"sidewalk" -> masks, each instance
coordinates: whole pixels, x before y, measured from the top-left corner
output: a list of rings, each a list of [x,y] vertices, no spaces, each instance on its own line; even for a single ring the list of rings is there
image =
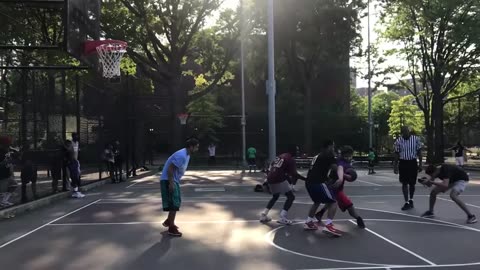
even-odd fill
[[[37,172],[38,177],[36,187],[37,185],[37,199],[43,198],[48,196],[54,194],[52,187],[52,180],[51,176],[48,176],[47,170],[44,169]],[[106,178],[108,173],[102,173],[101,179],[99,173],[99,168],[88,167],[82,170],[82,186],[89,185],[89,184]],[[12,197],[10,201],[16,205],[19,205],[21,202],[21,183],[20,172],[17,170],[14,174],[14,179],[18,185],[17,189]],[[27,186],[27,200],[30,201],[34,200],[31,187],[31,182]],[[57,193],[62,191],[62,179],[59,179],[57,186]]]

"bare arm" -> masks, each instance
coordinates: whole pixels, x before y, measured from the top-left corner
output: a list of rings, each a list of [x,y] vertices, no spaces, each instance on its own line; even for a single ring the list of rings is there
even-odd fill
[[[168,176],[168,180],[170,189],[173,189],[174,185],[174,172],[176,168],[176,166],[172,164],[170,164],[170,166],[168,168],[168,173],[167,171]]]

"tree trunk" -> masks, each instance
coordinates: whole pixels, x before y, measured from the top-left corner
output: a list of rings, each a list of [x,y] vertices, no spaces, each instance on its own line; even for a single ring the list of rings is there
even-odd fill
[[[172,99],[171,105],[172,119],[171,117],[172,125],[171,123],[172,129],[172,147],[171,151],[173,152],[183,147],[184,142],[186,138],[185,137],[185,133],[186,125],[181,125],[178,118],[178,114],[187,113],[186,109],[187,101],[187,95],[186,91],[183,91],[180,86],[181,82],[181,78],[177,78],[172,81],[170,87],[170,91]]]
[[[432,111],[432,116],[434,124],[434,158],[433,162],[439,164],[444,162],[444,151],[443,146],[444,142],[443,129],[443,101],[441,95],[436,94],[433,96]]]
[[[312,152],[312,90],[310,86],[307,82],[304,82],[305,95],[304,96],[304,147],[303,152],[311,154]]]
[[[434,155],[434,147],[433,149],[434,141],[434,133],[433,128],[431,120],[430,112],[425,113],[424,111],[424,121],[426,133],[426,139],[427,155],[426,159],[427,163],[431,163],[433,159]]]

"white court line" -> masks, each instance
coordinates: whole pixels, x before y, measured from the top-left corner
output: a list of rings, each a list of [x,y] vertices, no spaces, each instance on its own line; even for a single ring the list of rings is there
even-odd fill
[[[427,259],[412,251],[389,239],[379,234],[368,228],[365,228],[365,230],[376,236],[393,245],[412,255],[421,260],[433,266],[437,265],[436,264]],[[352,223],[356,225],[358,224],[352,220],[348,220]]]
[[[362,270],[379,269],[391,269],[388,267],[376,266],[373,266],[369,267],[352,267],[334,268],[328,268],[310,269],[296,269],[299,270]]]
[[[41,226],[22,235],[0,246],[0,249],[5,247],[12,243],[21,239],[43,228],[51,224],[68,216],[92,205],[96,203],[101,200],[96,200],[86,205],[68,213],[49,222]]]
[[[360,182],[376,186],[385,186],[383,185],[382,185],[366,181],[362,180],[358,180],[357,178],[356,182]]]
[[[436,197],[441,200],[450,202],[455,203],[453,200],[448,199],[440,197]],[[466,205],[474,208],[479,208],[480,210],[480,206],[475,205],[467,203],[465,203]]]
[[[133,222],[100,222],[94,223],[90,222],[80,223],[53,223],[47,226],[93,226],[116,225],[133,225],[156,224],[161,224],[164,222],[156,221],[135,221]],[[436,222],[418,221],[414,220],[382,219],[364,219],[364,221],[392,222],[395,223],[408,223],[429,225],[449,227],[460,229],[458,226]],[[260,223],[259,219],[251,220],[244,220],[239,219],[235,220],[209,220],[191,221],[176,221],[176,223],[183,224],[203,224],[242,223]],[[293,224],[296,225],[303,224],[306,220],[295,219]],[[333,222],[340,222],[351,221],[351,219],[334,219]],[[272,224],[276,224],[273,221]]]
[[[451,222],[436,219],[426,218],[418,216],[403,213],[391,211],[376,209],[360,207],[356,209],[378,212],[386,213],[404,216],[431,221],[435,221],[441,223],[452,225],[457,227],[477,232],[480,232],[480,229]]]

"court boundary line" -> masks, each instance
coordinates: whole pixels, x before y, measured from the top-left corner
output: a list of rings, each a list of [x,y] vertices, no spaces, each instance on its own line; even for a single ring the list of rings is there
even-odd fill
[[[438,199],[449,202],[457,204],[454,201],[446,198],[440,197],[437,196]],[[466,205],[471,207],[480,209],[480,206],[479,206],[472,204],[464,202]],[[463,196],[462,194],[461,196]]]
[[[416,257],[416,258],[421,260],[433,266],[436,266],[436,264],[420,255],[410,250],[395,242],[376,232],[368,228],[365,228],[365,232],[366,231],[394,246]],[[357,223],[352,220],[349,220],[350,223],[357,225]]]
[[[133,225],[156,224],[161,224],[164,222],[158,221],[134,221],[132,222],[100,222],[92,223],[94,222],[76,223],[53,223],[47,226],[90,226],[121,225]],[[411,220],[380,218],[370,218],[368,219],[364,219],[364,221],[370,221],[402,223],[410,223],[426,225],[442,226],[467,230],[455,225],[450,224],[446,224],[438,222],[428,221]],[[216,220],[208,221],[210,220],[190,221],[176,221],[176,223],[183,224],[193,224],[197,223],[201,224],[216,223],[256,223],[260,223],[259,219],[240,220],[242,219],[234,219],[232,220]],[[294,219],[292,224],[297,225],[304,224],[305,220],[303,219]],[[334,219],[333,222],[344,222],[352,220],[347,218],[345,219]]]
[[[36,228],[5,243],[0,246],[0,249],[5,247],[39,230],[49,225],[66,217],[86,208],[100,201],[100,199],[98,199],[81,207],[71,211],[59,217]]]
[[[356,179],[358,180],[355,181],[368,184],[375,186],[383,186],[385,185],[376,184],[378,183],[373,183],[368,181]]]

